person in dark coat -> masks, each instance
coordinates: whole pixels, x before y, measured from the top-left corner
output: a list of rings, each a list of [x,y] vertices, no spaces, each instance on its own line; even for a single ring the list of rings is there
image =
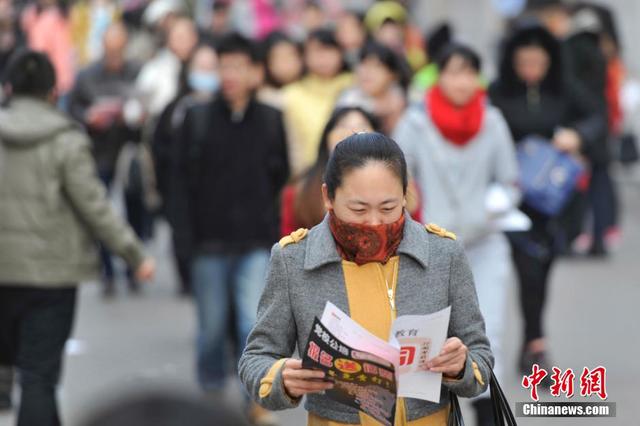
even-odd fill
[[[564,65],[564,71],[569,78],[592,98],[601,115],[608,116],[606,95],[607,77],[607,61],[601,46],[601,34],[604,29],[605,21],[598,9],[589,3],[583,2],[572,5],[562,0],[529,0],[527,9],[561,42]],[[570,241],[582,231],[583,216],[589,206],[593,214],[593,232],[590,254],[598,256],[606,254],[604,240],[605,232],[615,221],[616,200],[614,187],[608,171],[610,160],[609,132],[603,132],[598,139],[592,141],[589,159],[591,172],[588,195],[584,200],[584,208],[575,215],[573,228],[567,237]]]
[[[490,86],[489,93],[492,103],[501,110],[516,142],[530,135],[537,135],[547,139],[559,150],[581,158],[593,158],[597,153],[596,146],[606,132],[606,120],[591,96],[579,86],[568,79],[564,69],[560,43],[543,27],[534,23],[528,23],[516,29],[504,45],[498,79]],[[531,231],[511,233],[512,252],[520,283],[520,299],[524,316],[525,336],[520,362],[520,371],[530,373],[532,364],[537,363],[542,367],[549,368],[542,322],[542,316],[551,269],[557,254],[557,246],[566,230],[562,226],[573,213],[574,203],[570,202],[560,217],[550,218],[536,211],[525,203],[520,208],[532,218],[533,225]]]
[[[231,34],[221,40],[218,48],[221,89],[213,100],[187,110],[183,127],[181,159],[185,182],[193,247],[191,266],[192,288],[198,313],[197,375],[201,388],[206,392],[219,396],[224,390],[228,362],[226,348],[228,329],[234,328],[237,353],[241,353],[251,328],[255,322],[258,303],[264,284],[263,280],[269,260],[269,247],[279,238],[279,195],[289,176],[285,133],[281,112],[256,100],[255,91],[261,70],[256,47],[253,42],[238,34]],[[254,404],[249,415],[257,421],[269,415]]]
[[[179,157],[182,139],[181,132],[187,110],[191,107],[209,100],[215,95],[219,86],[219,79],[217,67],[217,55],[213,47],[204,44],[196,48],[190,59],[183,67],[180,74],[180,84],[178,95],[165,109],[161,115],[154,131],[151,144],[158,189],[162,198],[162,212],[172,229],[173,250],[180,279],[180,292],[187,295],[190,291],[190,282],[191,236],[186,195],[182,188]]]
[[[609,116],[607,96],[607,59],[603,50],[601,41],[605,30],[603,18],[599,13],[597,8],[587,3],[582,3],[577,6],[572,19],[573,24],[572,33],[565,43],[565,50],[571,66],[570,72],[596,100],[603,115]],[[615,224],[617,202],[614,185],[609,172],[609,167],[611,160],[611,148],[609,142],[615,134],[610,130],[603,137],[596,146],[597,150],[591,158],[591,180],[589,188],[589,202],[593,218],[592,239],[590,254],[598,256],[606,254],[605,241],[605,234],[609,227]]]
[[[0,74],[2,76],[12,54],[19,48],[25,45],[25,41],[24,36],[18,24],[19,11],[15,1],[1,0],[0,3]]]

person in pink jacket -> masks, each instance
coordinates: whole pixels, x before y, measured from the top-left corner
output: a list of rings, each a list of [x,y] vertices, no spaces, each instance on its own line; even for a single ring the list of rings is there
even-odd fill
[[[58,95],[64,95],[71,89],[74,79],[74,60],[69,21],[64,6],[60,4],[59,0],[39,0],[26,7],[21,18],[21,25],[26,37],[29,48],[45,53],[53,63],[57,78],[56,87]]]

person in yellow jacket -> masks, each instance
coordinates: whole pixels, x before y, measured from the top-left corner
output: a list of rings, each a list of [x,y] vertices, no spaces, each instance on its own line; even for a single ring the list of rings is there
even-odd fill
[[[288,140],[290,165],[293,177],[298,176],[312,166],[315,161],[323,129],[331,114],[339,94],[353,83],[353,75],[348,71],[343,52],[331,30],[321,29],[313,32],[308,36],[304,46],[304,59],[308,74],[299,81],[285,87],[284,94],[283,111]]]

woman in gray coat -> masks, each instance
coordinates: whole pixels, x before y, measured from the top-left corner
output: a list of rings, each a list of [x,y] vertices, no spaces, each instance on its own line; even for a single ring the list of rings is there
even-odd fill
[[[330,301],[375,335],[386,340],[393,320],[399,315],[434,313],[451,305],[451,315],[447,339],[440,354],[428,362],[429,371],[444,373],[440,403],[412,399],[398,400],[395,425],[445,425],[448,417],[449,390],[463,397],[477,396],[487,388],[493,359],[479,307],[472,276],[462,248],[455,240],[455,235],[434,225],[424,226],[412,220],[406,212],[407,166],[401,150],[394,141],[378,133],[360,133],[351,136],[338,144],[328,163],[322,191],[328,213],[322,223],[308,231],[300,229],[273,246],[266,286],[259,305],[258,318],[239,364],[240,376],[250,395],[265,408],[279,410],[295,407],[307,395],[308,425],[373,424],[371,418],[347,406],[332,401],[321,393],[334,385],[321,381],[323,373],[302,368],[301,361],[292,357],[295,347],[304,348],[315,317],[320,317],[326,302]]]

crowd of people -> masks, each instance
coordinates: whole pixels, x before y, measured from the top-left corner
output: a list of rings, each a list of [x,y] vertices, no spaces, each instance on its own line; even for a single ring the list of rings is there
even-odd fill
[[[322,223],[330,208],[323,190],[329,159],[339,143],[353,133],[378,132],[397,141],[407,161],[406,210],[415,221],[433,222],[456,233],[467,255],[499,378],[509,366],[504,364],[503,336],[509,283],[518,281],[524,328],[518,373],[530,373],[533,363],[549,369],[551,364],[542,324],[548,286],[557,257],[575,255],[606,256],[620,238],[618,201],[609,170],[626,129],[620,94],[625,72],[613,16],[606,8],[587,3],[568,5],[559,0],[529,1],[520,15],[509,22],[499,48],[497,75],[490,81],[483,72],[481,55],[470,46],[459,42],[450,23],[438,24],[423,37],[412,19],[410,6],[401,1],[371,1],[91,0],[0,0],[0,65],[4,104],[0,111],[0,408],[10,408],[14,366],[22,389],[18,425],[60,425],[54,394],[60,372],[64,343],[71,332],[77,285],[99,269],[105,298],[114,298],[119,280],[112,259],[112,252],[127,260],[126,282],[131,293],[141,292],[140,282],[154,276],[154,262],[144,254],[143,242],[153,237],[154,221],[165,220],[171,227],[178,293],[192,296],[197,314],[197,381],[206,394],[222,395],[229,371],[237,364],[254,324],[272,247],[280,238]],[[531,205],[521,191],[518,152],[521,143],[534,135],[581,164],[583,171],[563,209],[552,216]],[[473,398],[479,426],[492,424],[492,408],[487,392]],[[247,398],[249,417],[252,422],[275,422],[272,413]],[[511,227],[499,219],[514,212],[526,215],[528,226]],[[123,221],[110,205],[109,197],[120,197],[125,208]],[[229,341],[235,342],[235,359],[229,359]]]

